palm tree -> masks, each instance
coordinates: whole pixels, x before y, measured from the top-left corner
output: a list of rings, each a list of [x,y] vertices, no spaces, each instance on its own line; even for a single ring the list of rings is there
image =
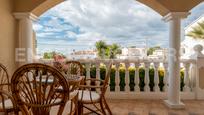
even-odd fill
[[[204,20],[203,22],[199,22],[198,25],[198,26],[192,28],[192,31],[188,32],[187,35],[187,36],[197,39],[204,39]]]
[[[109,58],[111,59],[115,59],[117,54],[121,54],[122,50],[121,52],[121,47],[117,44],[113,43],[115,44],[110,45],[109,48]]]
[[[105,56],[105,51],[107,50],[108,46],[103,40],[101,40],[97,42],[96,41],[95,46],[98,52],[98,56],[101,58],[104,58]]]

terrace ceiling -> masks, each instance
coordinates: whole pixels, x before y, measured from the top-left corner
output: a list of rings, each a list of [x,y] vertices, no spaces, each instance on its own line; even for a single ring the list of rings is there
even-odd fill
[[[157,12],[161,15],[164,16],[170,12],[187,12],[191,10],[193,8],[199,4],[204,1],[204,0],[136,0],[143,4],[151,8]],[[14,12],[31,12],[37,16],[39,16],[46,11],[51,8],[60,3],[64,1],[65,0],[14,0]]]

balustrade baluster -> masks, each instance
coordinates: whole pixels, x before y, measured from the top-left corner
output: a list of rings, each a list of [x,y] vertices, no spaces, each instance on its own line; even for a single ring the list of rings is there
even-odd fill
[[[167,63],[163,63],[164,69],[164,75],[163,82],[164,84],[163,91],[166,92],[168,91],[168,64]]]
[[[185,70],[184,71],[184,92],[190,92],[189,81],[189,70],[190,64],[188,63],[184,63]]]
[[[86,63],[85,67],[86,65],[86,79],[90,79],[90,73],[91,67],[91,63]],[[86,81],[86,84],[89,85],[90,85],[91,81]]]
[[[158,72],[159,64],[160,63],[156,62],[154,64],[154,91],[156,92],[160,92],[159,83],[159,77]]]
[[[106,71],[105,78],[107,73],[108,72],[109,66],[110,63],[106,62],[105,63],[106,67]],[[107,92],[110,92],[110,85],[111,75],[110,78],[108,82]],[[110,69],[111,69],[111,68],[110,67]]]
[[[149,76],[149,69],[150,63],[149,62],[145,62],[145,85],[144,90],[145,92],[149,92],[150,90],[149,81],[150,83]]]
[[[135,92],[140,92],[140,87],[139,86],[140,82],[139,73],[139,68],[140,64],[139,63],[135,63],[135,80],[134,78],[135,82],[135,87],[134,88]]]
[[[96,66],[96,79],[100,79],[100,62],[98,61],[97,60],[95,64]],[[96,86],[100,86],[100,81],[97,81],[95,82]],[[97,91],[98,93],[100,89],[97,89]]]
[[[115,82],[116,86],[115,87],[115,91],[118,92],[120,91],[120,84],[119,86],[120,82],[120,72],[119,71],[120,63],[116,62],[115,67]]]
[[[130,81],[129,74],[129,66],[130,66],[129,62],[125,62],[125,92],[129,92],[130,90],[130,86],[129,85]]]

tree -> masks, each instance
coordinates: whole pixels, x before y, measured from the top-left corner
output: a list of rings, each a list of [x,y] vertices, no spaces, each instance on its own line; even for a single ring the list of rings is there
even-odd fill
[[[61,53],[58,53],[54,51],[50,52],[45,52],[43,56],[43,59],[53,59],[55,57],[53,56],[57,54],[58,55],[60,55],[64,58],[66,58],[66,56]]]
[[[109,48],[109,58],[111,59],[115,59],[117,54],[121,54],[122,53],[121,48],[119,45],[114,43],[115,44],[110,45]]]
[[[95,46],[97,50],[98,54],[98,58],[99,57],[103,59],[106,58],[115,59],[117,54],[121,54],[122,50],[121,52],[121,47],[117,44],[115,44],[115,43],[111,45],[107,45],[105,41],[99,40],[101,41],[96,42]]]
[[[45,52],[43,56],[44,59],[52,59],[55,53],[54,51],[52,52]]]
[[[154,51],[158,49],[162,49],[161,48],[160,46],[154,46],[156,47],[152,47],[147,50],[147,54],[148,56],[153,54]]]
[[[106,41],[101,40],[97,42],[96,41],[95,46],[98,52],[98,57],[103,58],[105,57],[105,53],[108,47],[108,45],[104,42]]]
[[[198,22],[198,25],[192,28],[192,31],[188,32],[186,35],[195,39],[204,39],[204,21],[202,22]]]

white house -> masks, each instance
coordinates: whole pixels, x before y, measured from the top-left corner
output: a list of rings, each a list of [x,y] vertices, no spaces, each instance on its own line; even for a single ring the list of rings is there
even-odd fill
[[[188,36],[185,36],[185,38],[181,43],[181,48],[182,54],[183,52],[182,58],[189,58],[189,56],[191,56],[194,50],[193,49],[194,46],[198,44],[202,45],[203,47],[204,45],[204,40],[202,39],[195,39]],[[192,28],[198,26],[199,21],[200,22],[203,22],[204,20],[204,14],[196,20],[190,24],[185,28],[185,34],[187,34],[190,30],[191,32]]]
[[[117,57],[120,59],[124,59],[139,58],[143,58],[147,56],[146,53],[147,55],[146,50],[146,48],[123,48],[122,50],[122,54]]]
[[[67,56],[68,58],[73,59],[93,59],[97,57],[97,52],[94,50],[83,50],[81,51],[76,51]]]
[[[153,59],[159,59],[166,60],[168,55],[168,49],[157,49],[159,50],[155,50],[152,55],[149,55],[148,58]]]

